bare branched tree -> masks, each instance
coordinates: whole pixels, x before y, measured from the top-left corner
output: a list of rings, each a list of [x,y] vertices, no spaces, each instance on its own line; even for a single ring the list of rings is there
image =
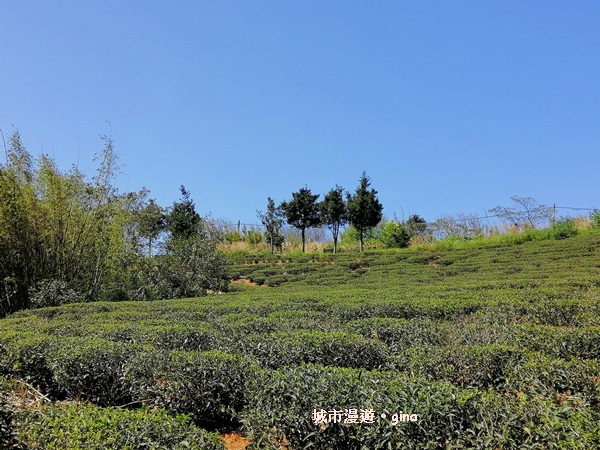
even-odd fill
[[[530,197],[513,196],[511,199],[517,206],[511,207],[497,206],[489,211],[496,216],[507,221],[521,229],[534,228],[543,223],[550,220],[552,216],[552,209],[549,205],[538,204],[534,198]]]

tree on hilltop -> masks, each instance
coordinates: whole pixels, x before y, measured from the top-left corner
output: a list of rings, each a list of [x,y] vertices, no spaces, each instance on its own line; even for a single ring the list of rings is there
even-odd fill
[[[151,199],[145,204],[144,204],[138,213],[137,221],[140,235],[148,241],[148,256],[152,258],[152,250],[153,244],[160,235],[166,228],[166,223],[165,209],[156,203],[155,199]]]
[[[326,194],[320,207],[322,223],[327,226],[332,233],[334,242],[333,254],[337,253],[337,244],[340,228],[348,223],[348,209],[343,197],[343,189],[337,185],[336,188],[332,189]]]
[[[349,222],[356,228],[359,234],[360,242],[360,251],[362,252],[364,248],[364,235],[366,231],[378,225],[382,218],[382,213],[383,207],[377,197],[377,191],[373,189],[369,189],[370,183],[370,178],[363,172],[358,186],[354,195],[348,194],[347,197]]]
[[[281,233],[281,227],[283,224],[282,212],[280,208],[276,206],[274,200],[270,197],[268,197],[267,210],[266,212],[261,211],[257,211],[257,215],[261,222],[265,227],[267,240],[270,246],[271,253],[274,253],[274,247],[279,246],[283,243],[283,237]]]
[[[553,216],[553,211],[550,206],[543,204],[538,204],[534,198],[530,197],[512,196],[511,200],[519,206],[513,207],[508,207],[498,206],[490,210],[490,212],[516,226],[522,229],[527,228],[535,229],[537,225],[546,221],[550,221]]]
[[[195,233],[197,225],[200,223],[201,219],[200,215],[196,212],[195,205],[188,190],[186,190],[185,186],[181,185],[180,190],[182,196],[179,202],[174,202],[172,207],[167,217],[167,228],[171,233],[172,238],[177,240],[190,238]]]
[[[293,198],[291,201],[282,203],[281,208],[286,218],[288,223],[301,231],[302,245],[302,251],[305,252],[306,229],[321,225],[320,210],[320,206],[317,201],[319,196],[318,194],[313,195],[310,189],[306,188],[301,188],[298,192],[292,193]]]

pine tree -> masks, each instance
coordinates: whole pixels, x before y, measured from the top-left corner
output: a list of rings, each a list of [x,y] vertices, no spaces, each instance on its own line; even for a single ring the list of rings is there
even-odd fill
[[[343,197],[343,189],[338,186],[327,193],[321,205],[321,222],[328,227],[332,233],[334,242],[334,255],[337,251],[337,244],[340,227],[345,225],[348,220],[348,209]]]
[[[282,203],[281,208],[285,215],[288,223],[301,231],[302,245],[302,251],[305,252],[305,237],[306,229],[321,225],[320,212],[320,206],[317,201],[319,196],[318,194],[313,195],[309,189],[305,188],[301,188],[298,192],[292,193],[293,198],[291,201]]]
[[[200,215],[196,212],[194,203],[191,197],[190,192],[186,190],[185,186],[181,185],[180,189],[182,197],[179,202],[174,202],[167,218],[167,228],[171,233],[171,237],[175,240],[184,240],[190,238],[196,231],[197,226],[201,220]]]
[[[356,228],[359,233],[360,241],[360,251],[362,252],[364,248],[364,237],[365,231],[376,226],[381,220],[383,207],[377,198],[377,191],[373,189],[369,189],[370,183],[370,178],[363,172],[359,185],[354,195],[347,194],[347,198],[349,218],[349,222]]]

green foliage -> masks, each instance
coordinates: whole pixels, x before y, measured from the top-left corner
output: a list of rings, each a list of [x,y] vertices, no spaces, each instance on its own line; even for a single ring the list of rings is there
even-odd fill
[[[9,403],[8,388],[9,390],[9,380],[1,375],[0,376],[0,448],[7,449],[11,447],[13,442],[13,408]]]
[[[485,389],[490,388],[495,388],[502,392],[510,373],[523,359],[524,351],[504,346],[488,345],[486,346],[476,346],[420,348],[411,353],[408,365],[410,371],[435,380],[449,381],[459,386]]]
[[[445,344],[447,340],[444,331],[440,329],[429,319],[411,319],[411,320],[389,317],[372,317],[369,318],[353,320],[346,323],[345,327],[368,338],[379,340],[387,345],[391,353],[403,351],[415,347],[429,347],[433,345],[437,346]]]
[[[597,229],[599,229],[600,227],[600,211],[595,210],[590,216],[590,220],[592,228]]]
[[[302,251],[305,252],[306,229],[317,226],[321,224],[320,210],[320,206],[317,201],[319,196],[318,194],[312,195],[310,189],[302,188],[297,192],[292,193],[292,199],[288,202],[282,202],[280,207],[288,223],[301,231],[302,247]]]
[[[201,220],[196,226],[193,233],[186,239],[169,239],[164,246],[165,252],[155,257],[151,264],[142,267],[138,274],[140,280],[135,284],[140,287],[137,293],[140,299],[157,299],[191,297],[198,297],[204,295],[208,289],[216,292],[227,291],[229,280],[226,268],[229,263],[224,256],[218,249],[218,244],[222,238],[219,231],[207,221]]]
[[[256,229],[251,229],[246,231],[245,235],[245,239],[249,244],[254,245],[258,244],[263,241],[262,240],[262,233],[260,230]]]
[[[174,203],[165,224],[164,210],[152,200],[147,200],[148,190],[120,195],[114,185],[118,170],[117,159],[111,137],[103,137],[104,148],[99,158],[96,174],[89,180],[76,169],[62,173],[50,158],[42,156],[35,163],[21,143],[19,133],[14,133],[7,154],[8,163],[0,168],[0,317],[23,308],[59,305],[76,301],[151,299],[203,294],[206,289],[225,290],[227,286],[224,257],[216,249],[220,236],[201,220],[187,191],[182,185],[182,201]],[[160,256],[152,258],[152,249],[167,223],[171,234]]]
[[[570,219],[563,219],[556,222],[551,229],[552,235],[554,239],[565,239],[577,235],[578,231],[574,220]]]
[[[174,413],[186,413],[191,415],[197,423],[213,428],[218,427],[231,427],[235,425],[239,413],[245,405],[246,388],[252,367],[250,362],[241,357],[214,351],[200,353],[196,352],[174,352],[167,355],[139,360],[129,375],[133,379],[138,398],[145,403],[150,402],[159,407]]]
[[[179,202],[174,202],[172,207],[166,219],[167,228],[170,232],[173,239],[176,240],[185,240],[191,238],[194,234],[201,219],[195,209],[195,205],[192,199],[189,191],[187,191],[183,185],[180,186],[181,198]]]
[[[593,447],[598,441],[598,425],[593,423],[594,415],[585,405],[575,401],[567,401],[557,405],[550,401],[531,397],[511,398],[490,392],[458,388],[449,383],[431,382],[408,375],[314,366],[299,366],[279,370],[259,372],[249,389],[249,407],[244,413],[244,425],[253,435],[253,448],[277,448],[285,439],[292,448],[307,448],[385,449],[398,447],[421,448],[537,448],[542,443],[565,443],[566,447],[583,449]],[[312,421],[313,410],[324,410],[329,419],[329,411],[336,409],[342,414],[352,408],[360,410],[370,409],[374,412],[373,423],[360,424],[329,423],[318,425]],[[392,414],[404,413],[417,415],[417,422],[391,423]]]
[[[70,288],[66,282],[62,280],[42,280],[30,289],[30,302],[32,307],[37,308],[52,306],[58,306],[82,301],[83,295]]]
[[[226,242],[231,244],[232,243],[240,242],[244,240],[244,237],[239,231],[235,230],[233,231],[229,231],[225,232],[224,237],[224,238]]]
[[[427,230],[427,221],[418,215],[414,214],[408,218],[405,225],[408,231],[411,236],[422,236],[426,234]]]
[[[301,363],[311,363],[324,364],[343,367],[351,367],[371,369],[386,365],[388,361],[387,347],[374,340],[363,338],[353,333],[306,331],[300,331],[294,333],[286,332],[263,334],[258,334],[238,341],[234,348],[237,351],[255,358],[262,366],[274,368],[290,365],[297,365]]]
[[[376,226],[381,220],[383,207],[376,196],[377,191],[373,189],[369,189],[370,183],[370,179],[364,171],[354,195],[348,194],[347,202],[348,204],[348,214],[349,222],[359,231],[360,249],[362,252],[364,245],[364,237],[365,231]]]
[[[64,403],[55,405],[46,405],[40,408],[19,411],[14,420],[16,431],[15,440],[20,447],[32,450],[55,450],[84,449],[95,450],[114,449],[125,450],[148,449],[181,450],[188,449],[223,450],[224,445],[215,433],[210,433],[193,425],[188,417],[184,415],[173,417],[162,411],[142,408],[134,411],[116,408],[101,408],[92,404],[78,403]]]
[[[280,207],[276,207],[274,200],[270,197],[268,197],[267,212],[257,211],[258,217],[265,228],[266,232],[265,233],[266,240],[270,247],[271,252],[273,255],[275,247],[281,247],[283,243],[283,236],[281,233],[281,228],[283,224],[283,213]]]
[[[166,210],[156,203],[154,199],[150,199],[147,204],[142,206],[137,213],[136,221],[139,234],[148,241],[148,256],[152,257],[152,251],[153,243],[167,227]],[[172,227],[175,224],[171,223]]]
[[[379,240],[388,248],[405,248],[409,246],[410,242],[410,233],[404,224],[393,221],[388,221],[379,234]]]
[[[360,242],[360,234],[356,227],[349,225],[341,234],[341,242],[344,244],[351,244]],[[367,243],[375,241],[377,238],[375,228],[369,228],[364,231],[363,236],[363,242]]]
[[[121,343],[116,343],[96,338],[78,338],[62,339],[60,344],[53,342],[52,353],[48,352],[46,356],[48,368],[52,373],[53,388],[67,397],[88,400],[101,405],[123,405],[131,402],[131,388],[125,377],[127,361],[132,358],[135,350],[134,346]]]
[[[8,152],[8,165],[0,167],[0,285],[0,315],[30,306],[30,289],[37,290],[36,284],[46,280],[59,280],[65,283],[67,288],[83,294],[83,300],[95,299],[98,295],[103,282],[119,260],[129,252],[123,239],[124,225],[129,219],[130,213],[125,206],[125,198],[117,193],[112,184],[117,168],[115,155],[111,138],[105,138],[105,147],[99,159],[100,163],[95,177],[89,182],[76,168],[67,173],[60,172],[51,159],[43,155],[35,165],[22,144],[19,136],[16,132],[11,139],[11,146]]]

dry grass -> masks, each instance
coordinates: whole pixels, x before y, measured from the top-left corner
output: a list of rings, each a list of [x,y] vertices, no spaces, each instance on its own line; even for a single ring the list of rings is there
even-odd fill
[[[433,242],[433,240],[434,240],[432,236],[412,236],[410,240],[410,245],[412,246],[416,245],[420,245]]]
[[[589,218],[584,216],[580,216],[573,219],[576,227],[579,230],[589,230],[591,227],[591,222]]]

